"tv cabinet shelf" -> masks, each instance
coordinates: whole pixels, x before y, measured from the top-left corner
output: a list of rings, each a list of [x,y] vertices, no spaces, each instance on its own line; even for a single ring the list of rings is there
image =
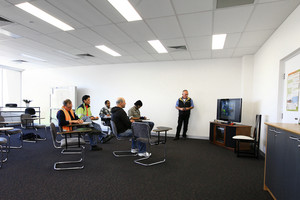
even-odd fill
[[[210,122],[210,134],[209,138],[211,143],[233,150],[234,149],[236,144],[232,137],[236,135],[243,135],[250,136],[251,134],[251,126],[246,125],[234,124],[236,125],[225,124],[217,122]],[[244,144],[246,145],[240,147],[243,150],[249,149],[249,144]]]

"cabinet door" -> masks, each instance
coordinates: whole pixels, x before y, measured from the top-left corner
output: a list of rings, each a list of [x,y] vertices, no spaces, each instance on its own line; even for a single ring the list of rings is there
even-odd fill
[[[296,199],[300,199],[299,186],[300,188],[300,146],[299,148],[300,142],[300,136],[292,133],[287,132],[287,144],[286,146],[287,150],[285,162],[284,180],[286,188],[285,189],[284,195],[284,199],[291,200]]]
[[[283,199],[284,193],[284,189],[283,191],[284,185],[284,164],[285,156],[286,134],[285,132],[279,129],[277,129],[273,127],[269,127],[268,132],[267,140],[266,171],[266,184],[273,194],[277,199]]]

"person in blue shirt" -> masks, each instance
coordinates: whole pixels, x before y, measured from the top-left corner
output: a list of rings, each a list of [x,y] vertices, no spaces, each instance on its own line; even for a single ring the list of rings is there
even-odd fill
[[[183,139],[186,139],[187,135],[186,134],[188,129],[188,125],[190,114],[191,109],[195,108],[194,107],[194,104],[192,99],[188,97],[188,90],[183,90],[182,95],[182,97],[177,100],[176,104],[176,108],[179,112],[178,118],[178,122],[176,134],[174,140],[179,140],[180,133],[182,125],[182,123],[184,124],[183,131],[183,136],[182,134]]]

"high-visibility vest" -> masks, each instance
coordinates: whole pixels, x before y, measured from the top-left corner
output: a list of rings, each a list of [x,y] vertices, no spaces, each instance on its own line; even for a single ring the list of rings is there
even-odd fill
[[[71,121],[71,117],[69,113],[65,108],[66,107],[62,107],[61,111],[62,110],[64,113],[66,122],[67,121]],[[63,131],[72,131],[72,127],[64,126],[62,126]],[[74,119],[75,117],[75,116],[73,111],[71,108],[70,112],[73,117]]]

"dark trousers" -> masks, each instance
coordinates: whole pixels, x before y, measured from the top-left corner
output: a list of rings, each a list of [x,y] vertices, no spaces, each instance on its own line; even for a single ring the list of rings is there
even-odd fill
[[[186,137],[186,134],[188,129],[188,125],[190,114],[179,114],[178,119],[178,124],[177,128],[176,137],[178,137],[179,138],[182,125],[182,123],[184,124],[183,131],[183,137]]]

